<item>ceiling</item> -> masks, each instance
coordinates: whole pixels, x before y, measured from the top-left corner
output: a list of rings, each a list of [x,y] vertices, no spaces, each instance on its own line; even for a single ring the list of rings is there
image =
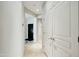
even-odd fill
[[[36,14],[41,14],[42,12],[42,8],[44,1],[24,1],[23,3],[25,8],[27,8]]]

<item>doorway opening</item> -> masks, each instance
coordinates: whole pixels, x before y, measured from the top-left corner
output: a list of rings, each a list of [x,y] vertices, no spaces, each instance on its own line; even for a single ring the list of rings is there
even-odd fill
[[[24,40],[27,41],[33,41],[34,37],[33,39],[33,24],[28,24],[28,35],[27,33],[28,37],[28,38]]]
[[[28,24],[28,41],[33,41],[33,24]]]

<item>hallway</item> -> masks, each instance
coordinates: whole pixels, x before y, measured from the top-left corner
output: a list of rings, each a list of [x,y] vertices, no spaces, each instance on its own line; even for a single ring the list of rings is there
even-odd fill
[[[42,50],[42,47],[40,43],[36,43],[30,42],[25,44],[25,48],[24,57],[46,57]]]
[[[0,57],[79,57],[79,14],[79,2],[77,1],[69,2],[71,1],[18,1],[10,2],[6,1],[4,2],[0,2]]]

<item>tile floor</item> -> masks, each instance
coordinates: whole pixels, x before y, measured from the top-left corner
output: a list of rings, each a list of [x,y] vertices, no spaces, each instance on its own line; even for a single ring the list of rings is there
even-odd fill
[[[32,43],[26,43],[25,46],[25,50],[24,57],[46,57],[42,50],[42,45],[40,43],[36,43],[30,42]]]

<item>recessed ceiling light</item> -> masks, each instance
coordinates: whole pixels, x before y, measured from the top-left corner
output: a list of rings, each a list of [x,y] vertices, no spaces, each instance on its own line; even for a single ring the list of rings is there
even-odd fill
[[[36,9],[37,12],[39,12],[39,9]]]

